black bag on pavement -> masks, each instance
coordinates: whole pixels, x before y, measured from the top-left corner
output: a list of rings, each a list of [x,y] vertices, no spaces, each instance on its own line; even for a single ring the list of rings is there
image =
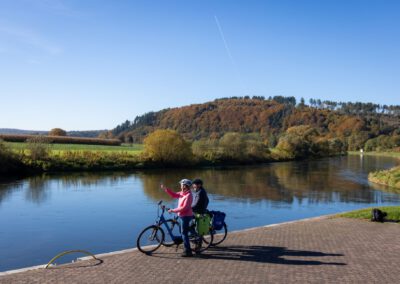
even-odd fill
[[[380,209],[375,208],[373,209],[372,210],[372,216],[371,221],[378,222],[384,222],[384,217],[388,216],[387,215],[387,213],[380,210]]]

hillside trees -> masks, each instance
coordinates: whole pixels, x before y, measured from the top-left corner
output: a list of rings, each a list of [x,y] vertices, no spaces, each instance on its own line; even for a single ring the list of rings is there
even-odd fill
[[[351,149],[360,149],[367,140],[382,135],[392,136],[400,133],[400,121],[395,115],[398,108],[394,106],[383,106],[370,103],[347,103],[324,100],[310,99],[308,106],[303,99],[296,108],[296,101],[294,97],[273,96],[265,99],[261,96],[247,96],[218,99],[210,102],[163,110],[158,112],[150,112],[138,117],[132,122],[126,121],[112,131],[122,141],[128,142],[141,143],[148,134],[158,129],[173,129],[182,135],[185,139],[193,141],[208,139],[211,135],[218,139],[231,132],[246,134],[253,133],[259,133],[263,141],[267,141],[270,147],[275,146],[279,137],[283,136],[288,128],[301,125],[309,125],[317,130],[319,134],[327,139],[337,138]]]
[[[400,147],[400,136],[398,135],[392,136],[384,135],[380,135],[380,136],[368,140],[365,144],[364,150],[367,151],[380,151],[392,149],[398,147]]]
[[[339,138],[331,138],[331,139],[321,136],[318,130],[308,125],[303,125],[299,126],[294,126],[289,128],[280,138],[276,148],[280,151],[284,152],[288,157],[295,158],[304,158],[337,155],[344,153],[345,149],[345,145]]]

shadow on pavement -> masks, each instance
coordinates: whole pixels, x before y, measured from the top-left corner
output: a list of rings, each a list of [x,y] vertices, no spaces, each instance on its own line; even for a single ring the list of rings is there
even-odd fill
[[[343,256],[343,254],[332,254],[313,251],[291,250],[281,247],[259,246],[231,246],[227,247],[220,247],[208,248],[207,253],[199,256],[200,258],[207,259],[218,259],[233,260],[246,261],[281,264],[296,265],[346,265],[346,263],[334,262],[323,262],[312,259],[308,261],[304,258],[309,257],[316,258],[314,257],[337,256]],[[301,257],[301,259],[289,259],[285,257],[297,257],[295,258]]]

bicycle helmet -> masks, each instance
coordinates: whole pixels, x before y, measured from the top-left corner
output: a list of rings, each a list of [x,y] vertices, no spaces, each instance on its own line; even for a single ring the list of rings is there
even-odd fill
[[[190,187],[192,185],[192,181],[188,179],[182,179],[179,183]]]

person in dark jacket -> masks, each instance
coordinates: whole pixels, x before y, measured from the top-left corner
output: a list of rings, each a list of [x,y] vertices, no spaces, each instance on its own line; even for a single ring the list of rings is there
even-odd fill
[[[203,183],[201,179],[197,178],[192,181],[192,187],[194,191],[193,196],[193,198],[192,209],[194,213],[203,214],[207,212],[207,208],[209,201],[206,190],[203,187]]]

